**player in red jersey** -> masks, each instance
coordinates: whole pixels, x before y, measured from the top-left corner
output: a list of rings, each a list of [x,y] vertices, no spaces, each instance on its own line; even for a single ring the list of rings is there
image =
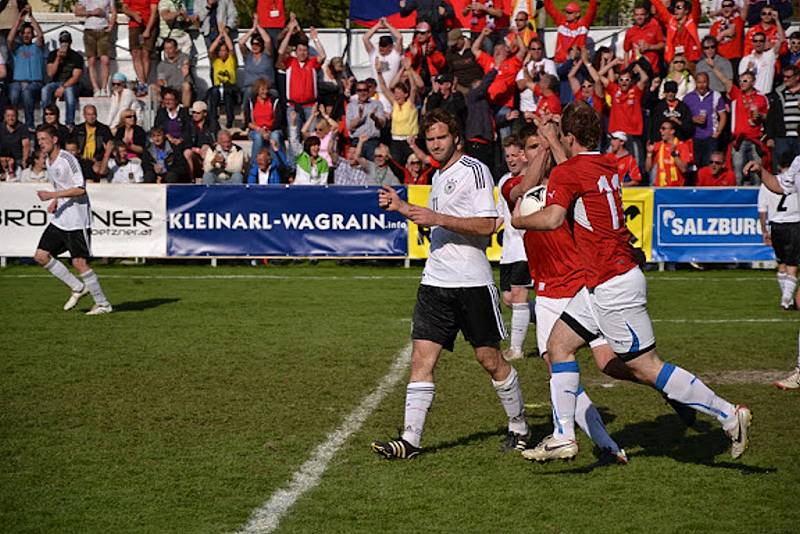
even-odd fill
[[[522,218],[517,209],[511,223],[517,228],[545,231],[560,228],[568,218],[584,273],[584,286],[570,302],[554,326],[546,345],[552,364],[551,392],[556,430],[544,439],[527,457],[540,461],[574,457],[578,451],[574,430],[576,401],[580,385],[580,373],[574,354],[583,344],[602,335],[619,358],[625,361],[639,381],[653,386],[671,399],[718,418],[732,442],[731,456],[738,459],[746,450],[751,411],[744,405],[734,405],[718,396],[698,378],[680,367],[661,361],[655,349],[655,337],[647,310],[646,281],[636,261],[624,219],[620,185],[613,156],[588,151],[597,145],[601,134],[600,119],[586,103],[576,102],[568,105],[561,117],[561,145],[569,158],[551,171],[545,209]]]

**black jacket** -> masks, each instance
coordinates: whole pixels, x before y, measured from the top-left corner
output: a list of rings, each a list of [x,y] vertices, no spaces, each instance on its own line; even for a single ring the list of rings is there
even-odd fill
[[[187,109],[179,105],[177,118],[181,125],[181,138],[184,144],[188,142],[191,136],[190,128],[191,124],[191,119]],[[159,108],[154,121],[154,126],[162,127],[166,129],[166,124],[170,120],[166,110],[163,106]]]
[[[661,140],[660,129],[663,120],[676,117],[680,123],[675,124],[676,135],[682,142],[692,138],[694,134],[694,127],[691,112],[687,105],[680,100],[674,110],[670,110],[666,100],[662,99],[657,101],[650,114],[650,123],[649,140],[654,143]]]
[[[99,122],[95,124],[96,129],[95,138],[95,151],[92,159],[99,162],[103,156],[106,142],[112,140],[113,136],[109,127]],[[76,126],[71,135],[77,140],[80,154],[83,154],[87,136],[86,127],[86,122]]]

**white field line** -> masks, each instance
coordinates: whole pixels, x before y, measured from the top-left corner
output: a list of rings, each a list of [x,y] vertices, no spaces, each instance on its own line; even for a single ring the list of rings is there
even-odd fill
[[[248,522],[239,532],[243,534],[259,534],[273,532],[279,525],[282,519],[301,496],[318,485],[331,460],[351,435],[359,431],[363,424],[385,397],[405,375],[411,356],[411,342],[399,352],[388,373],[383,377],[374,391],[364,398],[361,402],[343,421],[340,426],[328,435],[327,439],[314,450],[310,457],[294,474],[291,481],[287,487],[276,491],[262,506],[253,511]]]
[[[715,324],[738,323],[784,323],[799,322],[800,318],[742,318],[720,319],[651,319],[652,322],[657,323],[680,323],[703,324]]]

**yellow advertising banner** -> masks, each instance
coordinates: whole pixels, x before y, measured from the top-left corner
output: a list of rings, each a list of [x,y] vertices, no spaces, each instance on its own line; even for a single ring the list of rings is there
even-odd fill
[[[624,188],[623,193],[623,201],[626,225],[634,237],[634,246],[643,250],[648,261],[651,261],[654,196],[654,190],[649,188]],[[409,221],[408,230],[408,251],[410,259],[424,259],[428,258],[429,240],[429,230],[426,228],[421,231],[417,225]],[[408,190],[408,201],[413,204],[427,206],[430,186],[420,185],[409,185]],[[499,261],[502,249],[498,242],[498,234],[493,234],[491,246],[487,250],[487,255],[490,261]],[[495,200],[499,191],[495,187]],[[499,233],[503,230],[501,226]]]
[[[623,200],[625,220],[627,227],[634,237],[633,245],[638,248],[642,249],[645,254],[647,261],[651,261],[652,255],[652,232],[653,226],[654,192],[653,188],[623,188]]]
[[[408,254],[410,259],[427,259],[430,242],[428,228],[423,228],[421,232],[419,226],[408,220]],[[413,204],[424,206],[428,206],[428,199],[430,191],[430,186],[424,185],[410,185],[408,188],[408,201]],[[493,234],[491,245],[487,250],[487,255],[490,261],[499,261],[501,255],[502,249],[497,240],[497,234]],[[498,189],[494,188],[495,200],[497,200]]]

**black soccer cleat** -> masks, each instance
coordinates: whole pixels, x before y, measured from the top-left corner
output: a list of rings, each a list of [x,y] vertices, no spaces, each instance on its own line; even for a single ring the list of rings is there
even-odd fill
[[[693,427],[696,422],[696,411],[688,406],[675,400],[669,398],[666,394],[662,394],[665,400],[674,410],[683,423],[688,427]]]
[[[507,453],[508,452],[520,452],[520,453],[526,449],[530,438],[529,434],[517,434],[511,431],[509,431],[505,440],[501,448],[501,452]]]
[[[422,451],[421,447],[416,447],[400,437],[399,439],[387,441],[372,441],[371,446],[373,451],[387,459],[409,459],[419,455]]]

